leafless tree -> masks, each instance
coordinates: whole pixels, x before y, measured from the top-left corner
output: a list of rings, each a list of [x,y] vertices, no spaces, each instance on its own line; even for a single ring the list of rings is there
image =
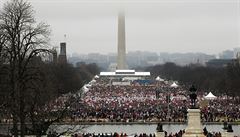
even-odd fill
[[[3,9],[0,9],[0,75],[3,73],[4,77],[0,77],[0,93],[4,93],[4,101],[0,102],[0,108],[6,108],[8,114],[13,120],[13,135],[18,136],[19,132],[22,137],[29,131],[33,134],[40,136],[46,133],[49,127],[54,123],[62,120],[68,112],[68,107],[73,102],[65,102],[67,103],[64,108],[56,112],[48,111],[45,110],[47,104],[54,98],[55,98],[61,94],[80,89],[82,83],[98,71],[95,69],[96,65],[87,65],[85,70],[84,67],[76,68],[66,64],[66,66],[59,66],[56,64],[46,64],[41,60],[46,54],[50,53],[48,45],[49,37],[50,33],[49,26],[43,23],[37,24],[34,15],[34,11],[30,3],[29,3],[24,0],[11,0],[4,4]],[[5,79],[6,87],[2,88],[1,80]],[[31,122],[30,126],[26,126],[26,122]],[[18,126],[19,122],[21,126]]]
[[[47,47],[50,33],[49,26],[44,23],[37,24],[34,15],[34,11],[30,3],[23,0],[12,0],[5,3],[3,7],[0,12],[0,56],[5,56],[3,62],[9,66],[5,73],[9,74],[9,83],[10,87],[8,96],[9,110],[13,117],[13,128],[14,136],[17,136],[18,132],[18,128],[17,123],[20,122],[20,132],[22,137],[25,135],[26,128],[25,121],[26,117],[25,113],[26,109],[26,91],[27,87],[26,83],[36,78],[34,71],[30,71],[35,69],[34,66],[30,65],[32,61],[38,57],[44,52],[48,52]]]

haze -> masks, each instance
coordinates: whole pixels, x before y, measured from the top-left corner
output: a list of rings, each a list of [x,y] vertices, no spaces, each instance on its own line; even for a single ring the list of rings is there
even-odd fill
[[[143,51],[166,52],[202,52],[210,54],[216,54],[224,50],[240,47],[240,0],[227,0],[223,1],[217,0],[171,0],[167,1],[155,0],[150,1],[144,0],[119,1],[109,0],[107,1],[95,0],[30,0],[36,12],[37,21],[43,21],[49,24],[52,30],[51,44],[58,47],[60,42],[67,41],[67,54],[78,53],[89,53],[96,52],[104,54],[117,51],[117,14],[120,9],[124,9],[126,18],[126,43],[127,51],[134,51],[138,50]],[[0,7],[8,0],[1,0]],[[63,37],[66,33],[66,38]]]

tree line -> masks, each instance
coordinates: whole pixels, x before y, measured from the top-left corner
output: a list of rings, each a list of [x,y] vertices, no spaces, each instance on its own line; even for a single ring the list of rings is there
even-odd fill
[[[13,126],[11,132],[16,137],[19,135],[22,137],[27,134],[33,134],[39,136],[44,135],[51,124],[60,120],[64,117],[65,109],[60,112],[50,112],[45,109],[45,106],[51,101],[62,95],[70,92],[73,93],[78,91],[82,86],[93,78],[93,76],[99,73],[98,67],[94,64],[82,64],[77,67],[74,67],[69,64],[57,64],[44,61],[47,57],[51,56],[51,52],[49,44],[49,37],[51,33],[50,26],[42,22],[38,24],[35,19],[33,7],[30,3],[24,0],[11,0],[6,2],[0,12],[0,96],[0,119],[4,118],[11,119]],[[66,108],[70,104],[65,104]]]
[[[165,79],[170,80],[175,80],[184,85],[188,85],[188,86],[193,84],[197,86],[198,88],[199,89],[207,92],[210,91],[215,93],[216,94],[223,94],[236,95],[240,95],[240,65],[238,61],[233,61],[233,62],[229,64],[225,67],[210,67],[204,66],[197,64],[192,64],[185,66],[179,66],[173,63],[169,62],[162,65],[157,65],[146,68],[146,70],[151,72],[151,75],[155,77],[159,76]]]

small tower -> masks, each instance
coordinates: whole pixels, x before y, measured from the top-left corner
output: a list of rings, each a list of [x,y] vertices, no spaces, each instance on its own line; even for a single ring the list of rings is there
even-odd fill
[[[58,59],[58,63],[61,64],[66,64],[67,63],[66,50],[66,42],[61,42],[60,45],[60,53]]]

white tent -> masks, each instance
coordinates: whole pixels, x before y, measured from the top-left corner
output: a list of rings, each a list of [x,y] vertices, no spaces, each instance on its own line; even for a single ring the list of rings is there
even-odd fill
[[[96,74],[94,78],[97,79],[100,77],[97,75]]]
[[[88,92],[89,90],[87,86],[85,85],[84,84],[83,88],[82,88],[84,93]]]
[[[163,79],[158,76],[156,79],[156,81],[164,81],[164,79]]]
[[[92,86],[91,83],[83,85],[88,88],[90,88]]]
[[[173,84],[169,87],[177,88],[178,86],[174,81]]]
[[[203,98],[211,100],[213,99],[216,99],[218,97],[214,96],[210,91],[208,95]]]
[[[96,80],[94,79],[88,83],[93,84],[97,83],[96,82]]]

